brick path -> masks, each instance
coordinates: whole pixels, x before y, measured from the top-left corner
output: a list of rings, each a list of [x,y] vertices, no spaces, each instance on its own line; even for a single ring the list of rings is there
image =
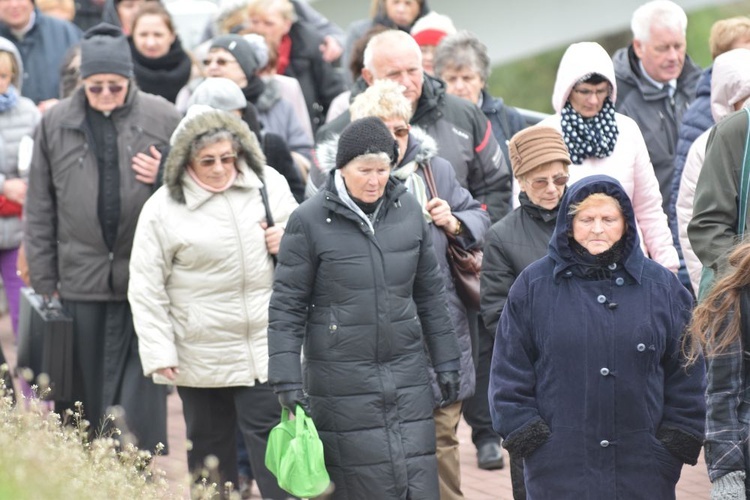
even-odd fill
[[[459,435],[461,447],[462,487],[466,500],[513,500],[508,466],[501,471],[484,471],[477,468],[474,448],[471,442],[469,428],[463,421],[459,428]],[[179,398],[175,392],[169,396],[169,405],[168,422],[170,455],[158,458],[156,464],[166,472],[175,493],[183,498],[189,498],[187,494],[188,475],[187,475],[184,430],[184,421],[182,417],[182,406]],[[709,496],[709,483],[702,457],[697,466],[683,468],[682,476],[677,488],[677,500],[706,500]],[[15,365],[15,348],[11,334],[8,316],[4,315],[0,320],[0,342],[11,366]],[[253,498],[261,498],[256,487]]]

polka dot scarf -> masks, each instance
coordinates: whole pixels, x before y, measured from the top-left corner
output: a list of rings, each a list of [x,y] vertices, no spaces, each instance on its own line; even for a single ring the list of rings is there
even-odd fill
[[[567,101],[565,106],[561,111],[561,125],[563,138],[569,150],[572,163],[579,165],[589,157],[604,158],[611,155],[615,147],[619,132],[615,119],[615,109],[609,97],[607,97],[602,108],[598,114],[591,118],[583,118]]]

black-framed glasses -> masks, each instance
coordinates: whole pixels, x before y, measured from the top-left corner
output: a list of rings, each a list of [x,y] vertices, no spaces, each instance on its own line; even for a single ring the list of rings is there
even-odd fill
[[[550,182],[557,186],[565,186],[569,179],[569,175],[565,174],[561,174],[551,178],[538,178],[527,181],[533,188],[539,190],[546,189]]]
[[[587,99],[595,94],[598,99],[602,99],[609,95],[610,91],[609,88],[593,90],[589,89],[582,89],[574,88],[573,91]]]
[[[88,91],[94,94],[100,94],[104,91],[105,87],[108,88],[110,94],[115,94],[119,93],[125,89],[125,85],[121,84],[110,84],[108,85],[92,85],[87,87]]]
[[[237,154],[233,154],[229,155],[223,155],[219,157],[209,156],[204,157],[197,159],[198,165],[202,167],[207,168],[211,167],[218,161],[225,166],[234,165],[235,161],[237,157]]]
[[[208,67],[209,66],[213,63],[221,67],[225,66],[228,64],[237,63],[237,61],[223,58],[207,58],[202,61],[204,66]]]

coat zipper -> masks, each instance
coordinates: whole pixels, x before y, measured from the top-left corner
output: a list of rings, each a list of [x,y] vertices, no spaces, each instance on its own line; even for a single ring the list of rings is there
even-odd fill
[[[250,336],[249,315],[246,302],[247,288],[247,282],[245,256],[244,249],[239,226],[236,216],[230,201],[226,193],[221,193],[226,202],[234,225],[236,239],[240,250],[239,253],[240,267],[242,279],[241,286],[241,304],[244,316],[245,332],[245,336],[250,354],[251,374],[252,379],[255,380],[259,378],[256,367],[256,364],[252,347],[250,344]]]

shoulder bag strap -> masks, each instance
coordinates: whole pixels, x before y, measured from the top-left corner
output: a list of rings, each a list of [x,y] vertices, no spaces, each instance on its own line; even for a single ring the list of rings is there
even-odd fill
[[[433,198],[438,196],[438,192],[437,190],[429,161],[426,161],[422,167],[424,171],[425,179],[427,186]]]
[[[261,179],[262,184],[260,188],[260,192],[262,200],[266,214],[266,223],[269,228],[275,225],[273,217],[271,212],[265,183]],[[277,255],[271,255],[273,261],[274,267],[277,265]]]
[[[738,223],[737,234],[742,238],[746,229],[748,202],[750,195],[750,109],[743,108],[748,118],[748,128],[744,153],[743,162],[740,178],[740,195],[738,217]]]

